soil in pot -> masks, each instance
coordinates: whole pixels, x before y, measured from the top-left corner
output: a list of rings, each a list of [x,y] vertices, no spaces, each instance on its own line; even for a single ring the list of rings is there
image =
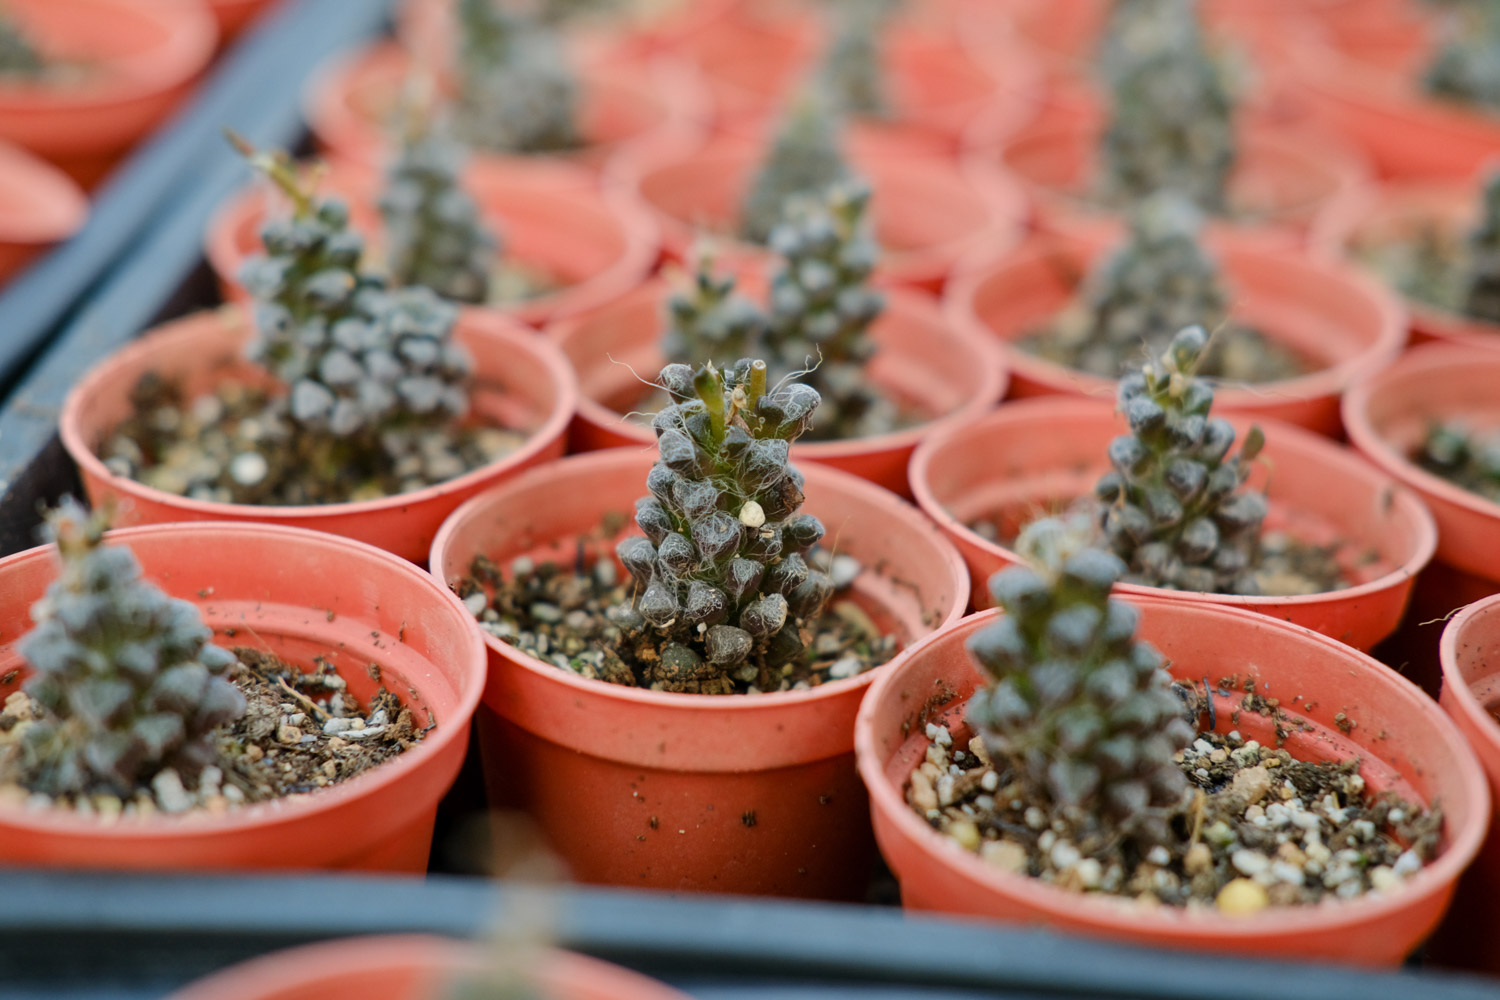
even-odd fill
[[[23,688],[10,692],[0,710],[0,802],[29,809],[65,809],[106,822],[203,810],[211,814],[310,792],[355,778],[420,742],[426,730],[408,705],[381,682],[379,666],[368,665],[376,690],[363,704],[327,657],[314,655],[306,671],[257,646],[218,647],[207,643],[212,634],[191,604],[176,602],[141,577],[140,566],[126,547],[102,545],[105,522],[69,500],[49,515],[49,533],[62,557],[62,573],[31,613],[38,626],[20,640],[19,649],[35,673]],[[234,638],[257,640],[252,630]]]

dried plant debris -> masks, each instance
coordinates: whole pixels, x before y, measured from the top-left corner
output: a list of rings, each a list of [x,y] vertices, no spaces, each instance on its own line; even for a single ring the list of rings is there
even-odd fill
[[[1433,425],[1413,457],[1415,462],[1424,469],[1492,502],[1500,503],[1500,428],[1476,429],[1459,420]]]

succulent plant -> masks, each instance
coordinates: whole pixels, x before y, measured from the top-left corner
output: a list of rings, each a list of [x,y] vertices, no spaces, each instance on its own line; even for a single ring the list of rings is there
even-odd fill
[[[1121,376],[1121,360],[1139,354],[1142,347],[1153,356],[1159,355],[1170,332],[1226,313],[1228,298],[1217,262],[1200,244],[1202,216],[1188,198],[1163,190],[1140,202],[1132,213],[1129,240],[1090,273],[1080,293],[1089,317],[1078,342],[1071,345],[1074,368],[1111,379]]]
[[[1445,42],[1440,46],[1425,73],[1424,84],[1429,92],[1440,97],[1500,112],[1500,7],[1491,0],[1465,0],[1457,3],[1449,3],[1449,28]]]
[[[433,135],[409,138],[388,173],[379,201],[387,243],[388,268],[394,284],[425,286],[446,300],[480,304],[488,299],[491,270],[500,251],[498,237],[488,229],[474,199],[464,190],[461,180],[462,152],[456,145]]]
[[[1201,31],[1201,24],[1198,20],[1197,0],[1112,0],[1097,52],[1099,73],[1102,80],[1113,86],[1121,73],[1151,53],[1161,44],[1162,40],[1184,30],[1184,24],[1196,32]]]
[[[1186,783],[1172,756],[1193,737],[1158,650],[1135,637],[1139,612],[1108,595],[1127,568],[1118,557],[1089,545],[1089,528],[1047,517],[1026,527],[1016,548],[1031,566],[1010,568],[992,577],[989,588],[1005,615],[967,641],[968,650],[990,679],[969,703],[968,717],[992,759],[1007,763],[1032,800],[1066,822],[1074,839],[1084,844],[1118,834],[1149,844],[1166,841],[1169,810],[1179,804]]]
[[[1459,422],[1443,422],[1431,426],[1416,457],[1421,466],[1493,501],[1500,502],[1500,433],[1493,430],[1486,434]]]
[[[0,6],[0,77],[34,78],[42,74],[47,68],[46,61],[28,37],[20,25]]]
[[[769,320],[757,305],[736,292],[735,276],[714,274],[712,251],[701,245],[695,255],[696,262],[690,285],[673,293],[666,303],[666,328],[662,342],[663,354],[672,362],[691,363],[701,358],[723,365],[756,352],[765,335]]]
[[[1464,312],[1472,317],[1500,325],[1500,170],[1489,176],[1484,188],[1480,222],[1469,234],[1466,243],[1466,264],[1464,278]]]
[[[803,653],[802,625],[816,619],[833,591],[829,577],[809,566],[803,555],[823,537],[824,527],[816,517],[798,511],[803,501],[803,477],[788,461],[790,444],[809,428],[820,397],[815,390],[794,381],[768,387],[766,364],[743,358],[730,367],[670,365],[662,370],[657,382],[677,400],[654,418],[660,456],[647,477],[649,495],[637,501],[635,522],[645,534],[623,539],[616,552],[638,587],[630,603],[611,609],[610,616],[628,635],[645,638],[657,655],[648,680],[667,689],[727,694],[742,680],[770,690]]]
[[[810,369],[804,380],[821,394],[824,408],[820,422],[835,437],[851,437],[890,429],[890,404],[872,388],[865,367],[877,349],[868,332],[885,307],[885,299],[868,284],[880,253],[867,214],[871,191],[863,180],[853,179],[833,184],[822,196],[798,196],[788,201],[783,219],[770,234],[770,247],[781,258],[770,289],[771,331],[768,343],[780,366],[787,371]]]
[[[1265,440],[1258,428],[1253,428],[1236,455],[1229,455],[1237,434],[1227,421],[1210,415],[1215,393],[1207,381],[1193,374],[1209,340],[1203,328],[1194,326],[1179,331],[1162,355],[1120,381],[1117,406],[1129,421],[1130,433],[1113,439],[1108,449],[1112,468],[1096,485],[1096,496],[1102,503],[1099,518],[1107,544],[1128,566],[1128,581],[1175,589],[1219,593],[1255,594],[1259,589],[1253,574],[1267,502],[1262,493],[1241,489]]]
[[[459,90],[454,123],[460,139],[473,148],[496,152],[523,153],[552,152],[574,148],[581,143],[578,127],[579,86],[569,67],[562,40],[552,27],[491,0],[458,0],[458,64]]]
[[[890,107],[881,56],[881,35],[887,10],[875,5],[843,3],[832,12],[833,36],[819,70],[819,83],[838,109],[846,114],[880,117],[889,115]]]
[[[61,562],[60,575],[31,610],[36,626],[19,641],[19,652],[37,672],[25,685],[26,692],[45,710],[19,740],[19,773],[28,789],[54,797],[106,794],[129,797],[167,767],[191,778],[216,759],[213,730],[245,713],[245,698],[223,675],[237,661],[232,653],[210,643],[212,634],[191,602],[172,598],[142,578],[140,563],[126,546],[104,544],[105,521],[69,498],[47,516],[46,537],[56,545]]]
[[[1143,33],[1142,44],[1114,67],[1112,113],[1102,143],[1104,198],[1115,206],[1125,206],[1161,190],[1171,190],[1189,198],[1203,210],[1220,214],[1227,209],[1226,186],[1236,157],[1233,96],[1227,79],[1208,51],[1193,17],[1164,17],[1156,22],[1157,31]]]
[[[820,193],[849,174],[839,143],[841,124],[839,117],[824,98],[813,92],[804,92],[795,100],[782,121],[774,138],[771,151],[755,177],[742,209],[741,230],[744,237],[756,243],[765,244],[782,217],[788,200],[796,195]]]

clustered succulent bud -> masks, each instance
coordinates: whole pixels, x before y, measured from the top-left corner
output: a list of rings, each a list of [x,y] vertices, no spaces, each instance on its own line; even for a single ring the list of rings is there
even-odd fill
[[[35,78],[45,72],[47,63],[19,25],[0,8],[0,77]]]
[[[1139,355],[1142,346],[1154,357],[1166,346],[1164,334],[1226,313],[1228,297],[1217,262],[1199,243],[1203,221],[1197,208],[1183,196],[1164,190],[1142,201],[1132,213],[1129,241],[1090,274],[1080,294],[1091,317],[1081,339],[1073,348],[1073,368],[1112,379],[1122,376],[1121,361]]]
[[[305,433],[321,439],[358,439],[360,450],[382,451],[395,461],[412,452],[416,432],[444,424],[468,411],[469,358],[450,338],[458,311],[424,286],[388,291],[380,278],[359,271],[363,240],[347,228],[348,212],[339,201],[316,199],[302,188],[287,158],[252,153],[252,162],[288,194],[295,210],[291,217],[270,220],[261,232],[267,255],[249,259],[241,276],[254,301],[255,337],[250,352],[288,387],[288,417]]]
[[[1466,244],[1466,259],[1463,309],[1469,316],[1500,325],[1500,172],[1495,172],[1488,180],[1484,188],[1480,222],[1468,236]]]
[[[142,578],[140,565],[127,547],[103,544],[104,523],[69,498],[48,516],[47,537],[56,544],[61,561],[60,575],[31,610],[36,627],[19,641],[19,652],[37,672],[24,689],[45,710],[20,739],[20,772],[31,791],[55,797],[106,794],[129,797],[166,767],[193,777],[216,758],[212,731],[244,714],[246,703],[240,691],[222,676],[237,661],[232,654],[210,642],[212,634],[191,602],[172,598]]]
[[[819,71],[819,84],[844,114],[882,117],[891,113],[881,56],[882,8],[858,4],[843,4],[835,14],[833,38]]]
[[[1258,428],[1253,428],[1237,455],[1229,455],[1237,435],[1225,419],[1209,416],[1215,394],[1209,383],[1193,374],[1208,341],[1201,326],[1180,330],[1162,356],[1121,380],[1117,406],[1129,421],[1130,433],[1113,439],[1108,449],[1112,469],[1099,480],[1095,492],[1101,502],[1100,521],[1108,546],[1127,564],[1130,582],[1190,591],[1247,594],[1259,592],[1253,572],[1268,502],[1262,493],[1240,489],[1265,441]]]
[[[414,138],[403,144],[400,155],[389,172],[378,203],[384,222],[389,273],[394,284],[425,286],[449,301],[482,304],[488,297],[491,270],[500,251],[497,237],[488,229],[475,202],[461,184],[462,149],[451,143],[431,135]]]
[[[1421,466],[1493,501],[1500,502],[1500,432],[1483,433],[1460,423],[1449,422],[1435,425],[1430,429],[1416,458]]]
[[[1112,205],[1129,205],[1160,190],[1173,190],[1187,197],[1205,211],[1221,213],[1227,209],[1226,187],[1236,156],[1233,97],[1227,80],[1208,52],[1195,18],[1159,18],[1147,44],[1120,61],[1113,78],[1113,112],[1102,142],[1103,195]]]
[[[495,0],[458,0],[458,65],[459,90],[454,123],[461,139],[474,148],[507,153],[537,153],[573,149],[581,143],[578,127],[579,87],[569,68],[561,38],[552,27],[503,6]]]
[[[611,609],[611,616],[627,633],[654,637],[660,653],[648,679],[667,687],[717,693],[732,692],[735,679],[774,689],[784,670],[804,653],[800,626],[819,615],[833,590],[828,576],[810,567],[803,555],[823,537],[824,527],[816,517],[798,511],[803,501],[803,477],[788,461],[790,445],[809,427],[820,398],[815,390],[795,382],[768,389],[765,362],[743,358],[731,367],[668,365],[657,380],[677,402],[656,414],[659,457],[646,480],[650,494],[636,502],[636,522],[645,534],[621,541],[616,553],[638,586],[631,603]]]
[[[1425,73],[1424,84],[1430,93],[1450,100],[1500,110],[1500,7],[1491,0],[1464,0],[1448,4],[1451,8],[1448,36]]]
[[[765,245],[774,227],[781,221],[788,200],[797,195],[817,194],[850,175],[839,145],[841,126],[838,116],[823,98],[808,91],[797,98],[780,125],[769,154],[755,177],[742,209],[741,229],[744,238]]]
[[[753,302],[736,292],[736,279],[731,275],[715,275],[711,253],[705,247],[698,250],[691,286],[672,293],[666,304],[666,328],[662,341],[663,354],[671,361],[690,364],[704,358],[722,366],[757,352],[766,332],[768,321],[761,309]]]
[[[770,234],[770,248],[782,258],[771,287],[770,350],[787,370],[810,368],[806,382],[817,390],[825,403],[821,422],[837,437],[852,437],[889,428],[891,414],[882,412],[892,405],[871,387],[865,366],[877,349],[868,332],[885,307],[884,297],[869,284],[880,251],[867,216],[871,188],[860,179],[835,183],[823,196],[799,196],[788,201],[783,219]]]
[[[968,717],[993,760],[1007,762],[1035,801],[1046,804],[1072,827],[1077,840],[1114,830],[1153,844],[1166,840],[1166,812],[1178,804],[1186,783],[1172,756],[1194,736],[1156,648],[1135,638],[1139,612],[1108,595],[1126,568],[1115,555],[1088,546],[1089,531],[1049,517],[1026,527],[1016,549],[1032,565],[1008,569],[992,577],[989,588],[1005,615],[970,639],[966,646],[991,680],[969,703]]]

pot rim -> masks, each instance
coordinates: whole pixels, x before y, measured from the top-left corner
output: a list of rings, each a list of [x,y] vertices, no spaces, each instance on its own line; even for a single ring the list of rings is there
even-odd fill
[[[1461,609],[1445,626],[1440,639],[1440,658],[1443,675],[1443,694],[1453,693],[1453,700],[1443,707],[1455,706],[1469,724],[1491,744],[1500,746],[1500,721],[1486,709],[1476,696],[1459,669],[1459,639],[1466,627],[1475,621],[1500,610],[1500,594],[1495,594],[1477,601]]]
[[[235,808],[219,816],[198,808],[176,816],[157,815],[105,824],[96,817],[82,816],[71,810],[0,806],[0,829],[23,829],[31,832],[113,840],[192,839],[243,830],[270,829],[333,810],[348,801],[379,794],[395,782],[425,767],[463,733],[467,739],[468,724],[479,705],[486,681],[487,655],[474,630],[465,630],[467,687],[455,683],[456,699],[449,720],[402,754],[350,779],[299,797],[286,797]],[[249,535],[300,548],[322,545],[336,549],[352,549],[382,565],[386,571],[418,579],[429,588],[433,579],[420,566],[366,543],[302,527],[250,522],[199,521],[161,523],[108,530],[106,539],[122,544],[159,536],[201,536],[205,550],[212,551],[214,540],[225,535]],[[53,558],[51,545],[40,545],[0,559],[0,572],[18,563]],[[469,618],[467,610],[444,586],[436,596],[453,612]],[[405,678],[416,687],[417,678]]]
[[[20,146],[0,139],[0,172],[8,186],[26,193],[22,199],[17,199],[19,211],[0,211],[0,243],[25,244],[48,244],[68,238],[86,223],[90,213],[90,204],[82,189],[66,173]]]
[[[790,704],[838,698],[852,689],[867,687],[878,672],[901,660],[914,642],[896,652],[892,659],[857,676],[830,681],[813,688],[748,695],[716,695],[658,691],[603,682],[573,674],[523,652],[479,628],[485,645],[509,664],[556,683],[601,697],[664,709],[722,712],[773,710]],[[923,526],[958,586],[938,630],[961,619],[969,599],[969,575],[961,555],[935,524],[922,517],[916,508],[887,490],[842,470],[814,463],[794,463],[816,488],[828,487],[856,494],[897,518]],[[445,589],[449,586],[443,570],[443,560],[460,523],[478,515],[494,493],[504,490],[521,491],[559,469],[586,469],[590,467],[639,466],[642,473],[642,496],[645,492],[644,475],[655,458],[633,448],[612,448],[570,456],[534,468],[469,499],[446,518],[431,545],[428,571]]]
[[[413,491],[370,500],[308,505],[263,505],[207,501],[180,496],[114,473],[97,455],[81,423],[80,410],[99,385],[109,382],[122,361],[154,353],[159,339],[177,334],[184,328],[213,319],[245,327],[248,336],[250,320],[247,311],[234,305],[194,312],[154,327],[98,362],[69,390],[59,417],[59,435],[68,454],[81,469],[125,495],[142,496],[157,504],[207,517],[222,517],[253,521],[266,517],[309,523],[334,517],[364,514],[406,507],[464,489],[493,477],[496,467],[517,465],[535,456],[565,432],[579,393],[572,370],[554,346],[514,320],[484,309],[463,309],[458,324],[473,323],[479,336],[503,339],[508,349],[529,353],[546,368],[557,386],[559,402],[517,450],[451,479]]]
[[[1441,853],[1391,895],[1367,895],[1348,901],[1333,899],[1306,906],[1271,906],[1258,913],[1238,916],[1168,907],[1146,908],[1125,897],[1079,895],[1027,876],[1002,871],[965,852],[949,849],[942,835],[914,812],[884,774],[886,761],[877,748],[873,721],[874,707],[898,682],[899,669],[878,677],[862,703],[855,729],[857,766],[871,797],[872,808],[887,815],[906,839],[986,893],[1022,899],[1031,907],[1057,914],[1084,915],[1092,924],[1121,926],[1127,920],[1138,933],[1173,936],[1188,940],[1237,938],[1249,945],[1267,934],[1281,935],[1344,926],[1353,931],[1379,917],[1403,909],[1415,893],[1431,894],[1453,884],[1477,854],[1485,838],[1490,799],[1488,783],[1475,754],[1440,708],[1412,683],[1366,655],[1331,638],[1256,612],[1219,605],[1185,605],[1166,597],[1130,594],[1123,599],[1143,608],[1169,608],[1296,633],[1354,667],[1374,671],[1402,691],[1412,713],[1428,716],[1442,734],[1448,753],[1458,759],[1467,796],[1473,807],[1471,822],[1451,833]],[[912,662],[936,641],[959,631],[971,632],[1001,616],[1000,608],[974,613],[913,645],[900,666]]]

